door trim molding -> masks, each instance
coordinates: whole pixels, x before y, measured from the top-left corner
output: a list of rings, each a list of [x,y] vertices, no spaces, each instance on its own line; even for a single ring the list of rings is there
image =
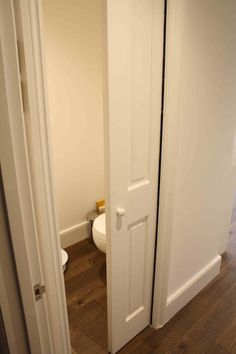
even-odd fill
[[[43,274],[39,260],[39,251],[38,247],[36,223],[32,196],[31,181],[29,173],[29,158],[25,138],[25,133],[23,117],[23,109],[20,83],[19,67],[17,49],[15,16],[13,6],[13,0],[0,2],[1,56],[2,56],[1,71],[1,105],[2,111],[0,132],[1,162],[2,176],[8,213],[12,243],[14,251],[16,266],[27,329],[30,347],[32,352],[43,353],[51,351],[50,327],[46,309],[46,302],[35,303],[33,288],[33,284],[39,283],[43,282]]]
[[[153,296],[153,304],[152,321],[151,325],[155,328],[161,328],[166,322],[167,301],[171,253],[172,237],[172,229],[174,221],[173,212],[175,200],[176,163],[179,149],[179,123],[177,119],[173,120],[172,105],[170,101],[170,97],[173,91],[175,92],[175,98],[178,103],[180,92],[176,91],[172,68],[174,67],[173,62],[175,59],[175,41],[168,34],[173,33],[173,29],[175,25],[176,18],[175,18],[177,2],[167,0],[166,19],[166,54],[165,75],[164,102],[163,113],[164,117],[163,122],[161,168],[159,206],[157,233],[157,242],[156,257],[155,272]]]
[[[20,48],[24,51],[25,70],[27,90],[28,93],[25,120],[22,125],[25,130],[26,148],[30,157],[28,175],[31,180],[32,190],[32,199],[36,222],[37,232],[35,238],[38,243],[39,253],[42,265],[43,280],[46,287],[45,299],[46,307],[46,314],[48,318],[49,328],[49,332],[51,343],[51,353],[63,354],[67,354],[71,352],[67,311],[63,273],[61,259],[59,233],[57,219],[55,212],[55,207],[53,185],[52,181],[50,141],[48,115],[46,82],[45,77],[42,40],[42,16],[41,1],[35,0],[14,0],[17,19],[21,26],[20,41]]]

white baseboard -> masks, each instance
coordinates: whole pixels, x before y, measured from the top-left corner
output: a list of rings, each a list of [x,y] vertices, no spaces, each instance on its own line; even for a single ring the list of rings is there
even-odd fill
[[[218,255],[199,272],[196,274],[187,282],[180,288],[170,296],[168,297],[167,301],[166,318],[166,322],[168,321],[182,308],[200,292],[211,280],[215,278],[215,276],[219,274],[221,262],[221,256]]]
[[[65,248],[72,245],[89,237],[89,233],[88,222],[86,221],[79,224],[73,226],[64,230],[60,231],[60,235],[61,247],[64,248]]]

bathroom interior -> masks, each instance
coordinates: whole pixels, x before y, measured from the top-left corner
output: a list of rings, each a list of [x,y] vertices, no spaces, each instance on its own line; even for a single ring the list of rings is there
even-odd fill
[[[104,0],[43,0],[43,22],[49,119],[51,128],[51,137],[55,198],[58,215],[58,222],[60,234],[70,332],[72,349],[75,353],[78,346],[82,352],[86,352],[86,348],[94,348],[94,352],[107,352],[107,328],[106,265],[105,202],[103,111],[103,99],[104,17]]]

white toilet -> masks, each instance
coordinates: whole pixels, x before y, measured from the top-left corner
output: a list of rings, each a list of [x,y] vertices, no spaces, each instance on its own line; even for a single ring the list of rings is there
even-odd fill
[[[63,269],[63,273],[66,269],[66,264],[68,260],[68,255],[66,251],[62,249],[61,250],[61,257]]]
[[[105,213],[104,213],[100,215],[94,220],[92,234],[93,232],[93,239],[98,249],[103,252],[106,253],[106,218]]]

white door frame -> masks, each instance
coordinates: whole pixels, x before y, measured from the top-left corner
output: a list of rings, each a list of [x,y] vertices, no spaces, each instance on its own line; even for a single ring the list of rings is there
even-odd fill
[[[176,82],[173,78],[173,71],[176,49],[174,38],[168,36],[174,32],[176,16],[176,8],[178,1],[170,0],[164,0],[165,4],[164,41],[164,52],[163,89],[164,98],[163,107],[163,119],[161,159],[161,169],[159,199],[157,242],[155,273],[153,295],[153,301],[152,324],[153,328],[161,328],[168,321],[167,314],[167,307],[168,291],[169,275],[171,256],[172,239],[173,235],[172,229],[174,222],[174,212],[173,214],[175,200],[176,162],[179,149],[179,120],[172,119],[174,115],[173,108],[173,103],[170,98],[175,96],[175,100],[179,101],[179,92],[176,86]],[[181,69],[178,74],[181,75]]]
[[[4,188],[14,251],[21,293],[29,339],[29,343],[32,350],[38,353],[42,353],[51,348],[51,343],[49,333],[49,329],[45,302],[37,303],[35,302],[32,284],[43,283],[43,278],[39,263],[33,261],[39,257],[37,243],[34,213],[28,169],[28,159],[27,152],[25,148],[25,139],[22,121],[23,114],[22,109],[19,75],[16,47],[14,15],[11,1],[0,1],[0,20],[2,65],[1,70],[1,112],[0,141],[1,165]]]
[[[22,204],[18,203],[18,210],[23,212],[22,206],[27,200],[27,193],[31,193],[27,212],[25,212],[25,217],[28,223],[34,222],[34,227],[28,235],[24,231],[18,241],[28,251],[32,244],[37,243],[39,257],[41,261],[41,278],[36,282],[45,281],[46,291],[44,304],[48,322],[44,330],[44,335],[49,334],[51,350],[46,353],[66,354],[70,352],[70,344],[63,274],[61,266],[59,234],[57,227],[52,179],[51,158],[49,128],[47,109],[47,92],[45,83],[44,62],[42,39],[42,17],[41,0],[15,0],[18,10],[18,14],[22,27],[22,43],[25,54],[27,88],[29,93],[28,98],[28,104],[30,115],[25,114],[26,120],[18,119],[16,126],[10,128],[9,143],[18,143],[18,150],[15,154],[22,152],[24,156],[18,156],[19,161],[26,160],[25,169],[18,165],[12,160],[12,167],[20,170],[25,185],[16,184],[17,191],[21,194]],[[161,327],[165,321],[165,313],[167,298],[168,272],[170,253],[171,234],[168,222],[168,209],[171,204],[171,193],[173,189],[168,189],[170,185],[165,176],[169,166],[164,166],[162,173],[162,190],[160,204],[159,228],[160,232],[157,245],[156,275],[155,279],[153,313],[153,327]],[[9,85],[16,83],[17,93],[9,92],[9,109],[17,104],[22,117],[22,105],[20,101],[19,69],[17,59],[16,35],[14,32],[14,51],[12,55],[12,60],[6,73]],[[32,278],[28,279],[27,287],[25,278],[20,279],[20,285],[25,288],[25,294],[31,295],[31,302],[27,302],[27,306],[31,303],[33,310],[36,304],[32,296],[32,286],[35,282]],[[41,313],[34,311],[33,320],[37,319],[39,325],[43,325]],[[35,259],[31,256],[25,266],[32,270],[35,266]],[[5,31],[15,29],[13,18],[11,23],[2,23],[7,27],[11,27]],[[10,224],[15,224],[16,215],[11,215]],[[20,263],[22,258],[16,247],[15,251]],[[10,74],[11,64],[15,66],[15,71]],[[10,37],[6,31],[5,36],[6,40]],[[36,327],[35,334],[40,333]],[[26,143],[26,132],[29,137]],[[42,341],[39,335],[37,341]],[[170,128],[166,125],[165,130]]]
[[[26,133],[27,115],[23,113],[23,107],[21,93],[21,81],[17,49],[17,40],[15,14],[12,0],[7,1],[1,0],[0,20],[1,24],[1,44],[4,73],[5,88],[1,87],[1,91],[6,94],[5,100],[8,110],[1,115],[1,163],[3,179],[14,251],[30,346],[32,353],[48,354],[53,353],[70,354],[70,344],[61,258],[59,251],[59,241],[54,212],[55,208],[53,199],[48,141],[48,128],[45,116],[44,89],[40,86],[45,83],[41,72],[42,66],[37,62],[41,59],[41,55],[38,51],[34,62],[32,56],[36,53],[35,49],[28,48],[27,63],[27,83],[31,93],[29,102],[31,114],[30,127],[35,150],[29,149]],[[23,12],[24,36],[28,35],[24,43],[28,45],[40,45],[40,31],[35,42],[31,36],[36,31],[31,29],[33,25],[39,30],[37,2],[21,1],[20,8]],[[46,292],[42,299],[36,302],[34,297],[33,284],[46,284]],[[37,164],[37,179],[32,177],[32,161]],[[37,67],[37,72],[33,71]]]

